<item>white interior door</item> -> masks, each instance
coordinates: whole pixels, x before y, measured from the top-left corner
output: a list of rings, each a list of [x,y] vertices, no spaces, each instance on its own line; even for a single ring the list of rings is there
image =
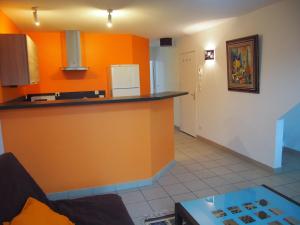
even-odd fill
[[[197,73],[195,57],[195,52],[187,52],[189,53],[184,53],[180,55],[179,69],[180,79],[180,87],[181,91],[186,91],[190,94],[180,97],[180,130],[192,136],[196,136],[196,77]]]

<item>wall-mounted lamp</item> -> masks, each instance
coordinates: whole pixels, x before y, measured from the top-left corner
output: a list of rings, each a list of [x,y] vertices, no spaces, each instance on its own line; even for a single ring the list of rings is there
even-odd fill
[[[215,51],[213,50],[205,50],[205,60],[214,60],[215,58]]]
[[[113,24],[112,23],[112,14],[113,10],[112,9],[108,9],[107,12],[108,12],[108,16],[107,27],[110,28],[111,28]]]
[[[36,26],[40,26],[40,21],[38,15],[38,7],[32,7],[33,13],[33,17],[34,23]]]

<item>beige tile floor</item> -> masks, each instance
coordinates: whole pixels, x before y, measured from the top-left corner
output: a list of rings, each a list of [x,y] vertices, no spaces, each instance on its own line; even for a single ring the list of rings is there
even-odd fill
[[[221,150],[216,147],[177,131],[175,133],[176,166],[168,173],[163,176],[153,185],[141,188],[122,191],[118,193],[122,198],[132,218],[137,225],[143,224],[144,218],[173,212],[175,202],[192,199],[239,190],[243,188],[265,184],[294,199],[300,202],[300,153],[296,153],[284,151],[282,172],[276,174],[238,157],[228,152]]]

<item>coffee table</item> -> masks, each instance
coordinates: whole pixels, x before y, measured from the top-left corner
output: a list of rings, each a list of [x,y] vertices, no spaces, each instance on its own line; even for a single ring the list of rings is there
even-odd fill
[[[191,225],[238,225],[242,224],[259,225],[300,225],[300,204],[297,202],[281,194],[265,185],[248,188],[235,192],[212,196],[200,199],[176,203],[175,208],[175,224],[178,225],[186,224]]]

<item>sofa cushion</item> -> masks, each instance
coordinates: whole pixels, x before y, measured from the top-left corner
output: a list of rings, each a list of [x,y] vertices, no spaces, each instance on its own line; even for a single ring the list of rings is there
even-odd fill
[[[37,200],[33,198],[29,197],[26,202],[20,214],[19,214],[11,221],[10,225],[64,225],[75,225],[75,224],[71,222],[68,218],[55,212],[48,207],[48,206]]]
[[[68,217],[77,225],[134,225],[122,201],[120,196],[113,194],[108,194],[104,195],[100,195],[70,200],[60,200],[51,203],[56,207],[56,211]]]
[[[38,200],[51,207],[53,207],[50,202],[47,198],[45,194],[25,169],[18,161],[13,154],[9,153],[4,154],[0,155],[0,223],[4,221],[11,221],[14,217],[20,213],[28,197],[32,197]]]

